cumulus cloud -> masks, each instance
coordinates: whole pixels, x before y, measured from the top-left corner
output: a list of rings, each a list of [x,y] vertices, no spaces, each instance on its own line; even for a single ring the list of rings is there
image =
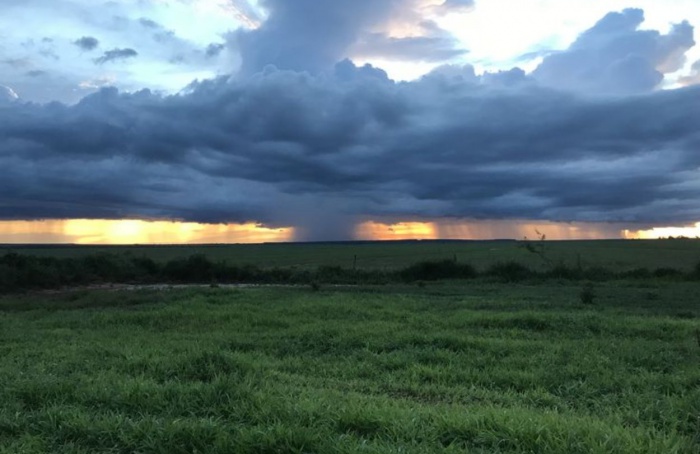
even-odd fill
[[[73,44],[85,51],[91,51],[95,49],[99,46],[99,40],[93,37],[86,36],[74,41]]]
[[[637,9],[627,9],[621,12],[613,12],[608,14],[593,27],[584,33],[565,51],[548,55],[532,75],[540,82],[552,87],[594,94],[631,94],[648,92],[659,86],[664,79],[664,75],[676,71],[682,67],[685,62],[685,52],[695,45],[693,27],[687,22],[675,24],[669,33],[664,35],[654,30],[639,30],[640,25],[644,22],[644,11]]]
[[[424,0],[330,0],[322,2],[311,0],[299,0],[292,2],[285,0],[266,0],[261,3],[269,12],[269,16],[258,29],[235,32],[229,43],[241,54],[243,74],[249,75],[261,70],[269,64],[279,68],[316,73],[330,69],[339,60],[357,55],[395,59],[416,59],[430,61],[442,61],[465,53],[453,38],[424,16],[426,6]],[[439,5],[444,10],[455,10],[471,3],[452,0]],[[407,35],[397,35],[391,30],[392,26],[413,31]]]
[[[115,49],[107,51],[100,57],[94,60],[95,63],[101,65],[106,63],[120,60],[124,60],[138,56],[138,52],[133,49],[129,48],[120,49],[116,48]]]

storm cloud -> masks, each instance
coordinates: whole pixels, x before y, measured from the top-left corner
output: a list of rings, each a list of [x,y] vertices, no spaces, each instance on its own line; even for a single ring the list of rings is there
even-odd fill
[[[257,221],[272,225],[335,225],[382,215],[409,218],[459,217],[464,218],[519,218],[576,221],[689,221],[700,217],[697,149],[700,144],[700,87],[658,92],[636,98],[592,101],[544,88],[496,88],[484,82],[455,82],[432,76],[413,83],[395,83],[368,68],[349,68],[346,63],[341,77],[331,74],[316,77],[289,71],[269,70],[244,81],[222,78],[192,85],[186,93],[165,98],[146,91],[128,95],[107,88],[73,106],[31,104],[0,108],[0,165],[13,171],[0,182],[0,218],[160,217],[207,222]]]
[[[581,79],[549,56],[532,76],[517,68],[497,73],[477,74],[471,65],[443,66],[415,82],[394,82],[381,69],[344,60],[330,66],[330,62],[358,39],[357,31],[389,14],[392,1],[352,2],[358,14],[336,18],[338,22],[294,35],[304,8],[270,0],[271,16],[258,31],[241,34],[244,63],[242,74],[195,82],[176,95],[165,96],[146,90],[130,93],[107,87],[73,105],[0,102],[0,167],[11,170],[0,181],[0,219],[89,218],[121,219],[127,217],[174,219],[203,222],[259,222],[271,226],[296,226],[304,239],[343,239],[351,237],[355,224],[372,219],[530,219],[556,221],[643,223],[691,222],[700,219],[700,85],[670,90],[652,90],[660,84],[658,76],[641,80],[639,72],[617,71],[612,86],[606,78]],[[678,65],[692,39],[692,27],[680,24],[669,35],[638,30],[639,12],[629,11],[607,16],[556,58],[581,55],[580,64],[598,72],[636,54],[662,75]],[[281,29],[311,48],[309,54],[287,56],[285,42],[272,44]],[[314,42],[327,26],[341,29],[336,38]],[[593,84],[599,96],[581,95],[581,87]],[[544,74],[560,74],[566,83],[556,84]],[[621,89],[633,85],[634,96]]]

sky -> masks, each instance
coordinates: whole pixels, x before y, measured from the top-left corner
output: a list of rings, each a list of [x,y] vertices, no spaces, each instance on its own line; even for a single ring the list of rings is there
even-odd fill
[[[700,2],[694,0],[328,0],[2,0],[0,28],[0,242],[134,243],[139,242],[233,242],[424,238],[522,238],[543,230],[552,238],[629,238],[700,234],[700,46],[696,46],[694,27],[700,23]]]

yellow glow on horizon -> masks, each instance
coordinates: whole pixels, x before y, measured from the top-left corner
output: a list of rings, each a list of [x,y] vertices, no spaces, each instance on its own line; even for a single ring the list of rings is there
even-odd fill
[[[622,238],[622,230],[611,225],[591,223],[573,223],[521,220],[480,220],[476,221],[453,221],[440,224],[440,237],[444,239],[514,239],[518,240],[526,238],[536,239],[543,235],[549,240],[578,240]]]
[[[133,220],[99,220],[72,219],[66,220],[16,221],[0,221],[0,244],[40,244],[45,243],[94,245],[127,244],[198,244],[287,242],[295,240],[295,231],[292,227],[274,229],[252,223],[242,224],[202,224],[190,222]],[[548,240],[622,238],[627,239],[653,239],[669,237],[700,237],[700,221],[692,226],[678,227],[659,227],[646,230],[627,230],[618,225],[599,223],[568,223],[507,220],[436,220],[432,222],[420,221],[388,222],[384,221],[369,221],[359,224],[355,231],[355,239],[380,241],[403,240],[469,239],[476,240],[538,238],[537,232],[545,233]]]
[[[360,240],[401,240],[416,239],[429,240],[433,239],[452,240],[480,240],[509,239],[520,240],[524,238],[536,239],[543,233],[547,240],[584,240],[625,238],[623,228],[617,224],[595,223],[575,223],[521,220],[474,220],[442,219],[431,222],[415,222],[409,221],[392,223],[377,221],[370,221],[359,225],[356,231],[356,238]]]
[[[624,233],[625,238],[630,239],[655,239],[671,237],[686,237],[691,238],[700,237],[700,221],[693,226],[679,227],[659,227],[646,230],[633,231],[629,230],[625,230]]]
[[[369,221],[359,225],[356,230],[356,237],[361,240],[374,240],[378,241],[393,240],[401,240],[414,239],[431,240],[439,238],[435,223],[425,222],[402,222],[391,224]]]
[[[252,223],[242,224],[203,224],[188,222],[165,221],[123,220],[101,220],[71,219],[65,220],[20,221],[0,221],[0,243],[62,243],[106,245],[115,244],[191,244],[214,243],[251,243],[292,241],[295,231],[291,228],[272,229]]]

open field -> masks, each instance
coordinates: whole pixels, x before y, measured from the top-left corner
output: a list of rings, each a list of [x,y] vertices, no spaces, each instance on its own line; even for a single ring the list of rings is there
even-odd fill
[[[696,338],[700,317],[697,282],[609,282],[597,284],[595,305],[580,304],[580,284],[553,281],[535,286],[481,282],[446,282],[417,286],[290,288],[198,289],[156,292],[71,292],[55,295],[30,294],[0,297],[0,453],[390,453],[472,452],[481,453],[700,453],[700,340]]]
[[[372,242],[240,245],[178,246],[0,246],[0,254],[11,251],[27,254],[56,257],[78,257],[103,252],[119,253],[128,251],[135,255],[148,257],[161,262],[185,257],[195,254],[203,254],[213,261],[226,260],[229,264],[239,265],[248,264],[263,267],[292,267],[309,268],[321,265],[348,267],[355,265],[361,269],[394,269],[410,265],[419,261],[457,258],[461,262],[483,269],[498,262],[515,261],[532,268],[542,268],[545,264],[541,258],[525,249],[524,242],[507,241],[479,242],[445,241],[420,241],[416,242]],[[544,243],[548,259],[555,263],[563,262],[569,265],[600,266],[619,271],[624,271],[637,268],[673,268],[688,271],[700,261],[700,240],[686,239],[670,240],[549,241]]]
[[[452,453],[700,453],[700,240],[662,241],[531,242],[469,242],[430,242],[150,247],[24,247],[2,256],[0,285],[23,292],[0,297],[0,453]],[[81,283],[156,282],[185,283],[177,289],[75,290]],[[217,281],[298,284],[280,287],[218,288]],[[207,284],[187,289],[193,281]]]

